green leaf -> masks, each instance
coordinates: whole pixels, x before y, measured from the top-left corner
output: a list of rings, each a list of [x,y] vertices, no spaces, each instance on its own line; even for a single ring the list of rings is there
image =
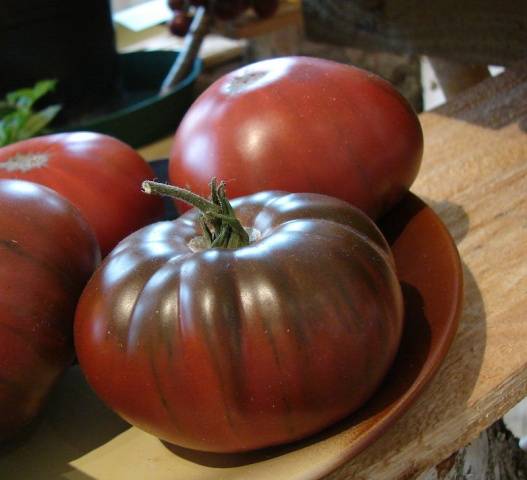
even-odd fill
[[[20,89],[16,91],[8,93],[6,96],[7,103],[14,108],[21,109],[30,109],[33,103],[32,93],[32,89],[27,88],[23,89]]]
[[[35,135],[47,126],[55,117],[61,109],[61,105],[52,105],[40,111],[29,116],[26,120],[24,125],[19,131],[18,136],[19,140],[30,138]]]
[[[38,82],[37,82],[33,88],[24,88],[11,92],[6,95],[6,100],[8,104],[14,107],[22,109],[30,109],[36,101],[54,89],[56,85],[56,80],[43,80]]]
[[[0,147],[2,147],[8,144],[7,132],[6,132],[3,121],[0,121]]]
[[[15,110],[15,107],[14,107],[10,105],[5,101],[1,101],[0,99],[0,118],[1,118],[11,113]]]
[[[33,89],[34,99],[37,100],[48,93],[54,90],[57,84],[57,80],[43,80],[38,82],[37,82]]]
[[[32,110],[34,103],[43,96],[55,88],[56,84],[56,80],[43,80],[38,82],[31,88],[24,88],[8,93],[5,98],[5,101],[0,101],[0,146],[2,146],[32,137],[39,133],[43,129],[55,118],[61,107],[60,105],[53,105],[36,112]]]
[[[30,114],[29,112],[16,111],[8,115],[3,118],[2,123],[3,136],[5,144],[9,144],[17,141],[19,133],[23,126],[26,122]]]

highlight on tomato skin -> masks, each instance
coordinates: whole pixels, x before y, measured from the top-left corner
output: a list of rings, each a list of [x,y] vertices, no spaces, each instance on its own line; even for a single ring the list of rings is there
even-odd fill
[[[266,190],[321,193],[342,199],[358,207],[374,219],[389,211],[408,191],[419,171],[423,149],[423,136],[418,117],[409,104],[388,82],[365,70],[324,59],[307,57],[282,57],[257,62],[226,74],[207,88],[190,107],[175,133],[170,152],[169,183],[187,186],[197,194],[206,194],[210,177],[227,179],[231,198]],[[180,211],[186,211],[188,206],[177,202]]]
[[[51,391],[62,374],[71,364],[74,358],[73,321],[77,301],[86,283],[100,261],[100,253],[95,234],[80,213],[72,204],[49,188],[34,183],[18,180],[0,179],[0,293],[0,419],[0,442],[11,439],[19,433],[39,415]]]
[[[232,248],[227,247],[193,248],[206,229],[214,230],[214,222],[227,216],[205,202],[205,218],[195,208],[174,221],[151,224],[128,237],[106,258],[83,292],[76,313],[74,334],[78,360],[88,381],[102,400],[128,422],[170,443],[197,450],[216,452],[241,452],[291,442],[313,434],[353,412],[371,397],[383,380],[395,356],[400,341],[403,318],[402,296],[389,247],[375,224],[359,210],[344,201],[323,195],[268,191],[242,197],[225,204],[219,192],[217,204],[232,212],[245,229],[258,231],[248,245]],[[219,225],[223,240],[230,230]],[[230,218],[225,223],[238,232]]]

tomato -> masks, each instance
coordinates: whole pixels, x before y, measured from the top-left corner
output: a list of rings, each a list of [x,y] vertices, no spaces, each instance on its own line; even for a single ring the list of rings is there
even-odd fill
[[[19,180],[0,180],[0,396],[0,441],[12,436],[33,419],[39,412],[50,390],[66,367],[70,365],[74,356],[73,339],[73,320],[76,303],[85,284],[100,260],[100,253],[94,233],[76,208],[62,197],[44,186]]]
[[[399,345],[403,318],[402,296],[390,250],[379,230],[367,216],[344,201],[318,194],[290,194],[276,191],[259,193],[233,200],[232,207],[241,224],[252,232],[252,242],[239,248],[201,248],[201,220],[195,208],[171,222],[161,222],[145,227],[124,240],[103,262],[82,294],[75,317],[75,341],[79,361],[88,381],[101,398],[125,420],[167,441],[192,449],[220,452],[244,451],[292,441],[320,430],[357,409],[372,395],[384,378]]]
[[[226,179],[232,197],[242,196],[262,190],[277,189],[293,192],[316,192],[336,197],[352,203],[374,218],[390,209],[406,192],[418,173],[423,149],[422,131],[417,116],[406,101],[389,83],[366,71],[327,60],[305,57],[287,57],[262,61],[242,68],[224,76],[211,85],[190,107],[176,131],[170,154],[169,177],[170,183],[184,186],[201,195],[206,194],[208,181],[213,176]],[[183,211],[187,209],[185,205],[178,205]]]
[[[37,137],[0,148],[0,178],[16,178],[35,182],[51,188],[71,201],[81,212],[95,231],[103,255],[107,254],[119,241],[130,233],[145,225],[161,218],[163,207],[159,198],[147,197],[140,190],[141,183],[144,179],[153,177],[153,171],[140,155],[129,146],[114,138],[96,133],[79,132],[56,134]]]

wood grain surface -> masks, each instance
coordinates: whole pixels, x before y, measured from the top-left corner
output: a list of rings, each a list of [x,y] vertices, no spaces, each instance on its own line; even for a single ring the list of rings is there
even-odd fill
[[[425,141],[425,151],[422,169],[412,190],[428,202],[441,217],[453,235],[463,261],[465,286],[464,311],[457,337],[437,377],[416,403],[389,432],[360,455],[327,477],[327,480],[376,480],[409,479],[444,459],[474,438],[527,394],[527,325],[526,321],[527,293],[527,61],[523,61],[498,77],[483,82],[441,108],[421,115]]]
[[[527,52],[527,3],[523,0],[466,0],[462,2],[455,0],[303,0],[302,4],[306,31],[309,38],[341,45],[349,45],[370,50],[394,51],[400,53],[414,53],[430,55],[466,62],[488,64],[508,65],[523,58]]]

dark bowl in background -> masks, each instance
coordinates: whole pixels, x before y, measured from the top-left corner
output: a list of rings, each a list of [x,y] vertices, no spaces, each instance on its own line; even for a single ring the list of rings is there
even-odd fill
[[[68,119],[67,123],[56,127],[54,131],[93,131],[110,135],[123,141],[135,148],[140,147],[173,133],[195,97],[194,84],[202,69],[202,61],[196,59],[190,72],[170,93],[160,96],[159,89],[163,80],[177,56],[177,51],[142,51],[119,54],[121,81],[120,98],[108,105],[108,112],[91,113],[82,117]]]

